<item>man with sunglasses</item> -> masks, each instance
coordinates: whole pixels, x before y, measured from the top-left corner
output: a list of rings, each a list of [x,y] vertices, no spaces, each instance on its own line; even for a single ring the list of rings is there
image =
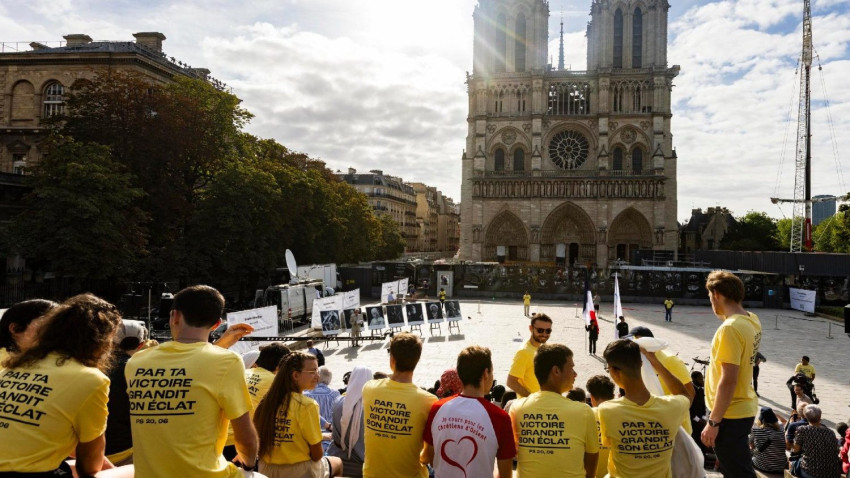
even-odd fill
[[[532,393],[540,391],[540,386],[534,372],[534,357],[537,349],[549,339],[552,331],[552,319],[545,314],[537,313],[532,316],[529,328],[532,335],[522,348],[516,352],[506,382],[507,386],[516,392],[518,397],[527,397]]]

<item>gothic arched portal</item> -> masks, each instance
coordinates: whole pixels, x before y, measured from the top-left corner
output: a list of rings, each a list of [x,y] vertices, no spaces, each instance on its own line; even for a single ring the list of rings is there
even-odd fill
[[[491,220],[486,230],[483,256],[482,261],[497,261],[501,256],[508,260],[521,261],[528,260],[528,246],[529,240],[525,225],[516,215],[509,211],[503,211]]]
[[[612,222],[607,238],[608,240],[609,260],[619,260],[630,261],[633,252],[640,249],[650,249],[652,246],[652,233],[650,225],[647,219],[640,212],[633,208],[627,208],[618,215]]]
[[[595,248],[596,240],[595,229],[592,221],[585,211],[571,202],[567,202],[554,209],[547,217],[543,224],[541,231],[540,256],[541,261],[552,261],[562,265],[571,265],[577,262],[595,262]]]

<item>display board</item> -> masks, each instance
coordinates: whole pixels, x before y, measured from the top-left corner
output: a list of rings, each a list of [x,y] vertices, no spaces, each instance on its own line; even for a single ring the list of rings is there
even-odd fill
[[[446,319],[449,322],[458,321],[462,320],[462,316],[458,300],[449,300],[444,302]]]
[[[343,301],[343,295],[335,295],[329,297],[319,298],[315,299],[312,304],[311,327],[317,330],[324,330],[322,312],[333,311],[337,311],[337,322],[339,322],[339,313],[342,309]]]
[[[401,327],[405,325],[405,320],[402,305],[390,305],[386,307],[387,315],[387,326],[392,328],[395,327]]]
[[[790,304],[791,308],[797,310],[811,313],[815,313],[815,307],[816,291],[794,288],[789,288]]]
[[[253,327],[254,331],[245,337],[257,336],[255,337],[273,336],[277,336],[277,330],[278,310],[276,306],[270,306],[261,308],[245,310],[243,311],[231,312],[226,315],[226,322],[228,327],[241,323],[245,323]],[[239,341],[230,348],[231,350],[240,354],[240,355],[252,350],[259,350],[260,342],[254,341]]]
[[[381,330],[385,328],[386,324],[384,316],[383,309],[381,306],[377,306],[373,307],[366,307],[366,317],[368,330]]]
[[[415,325],[419,325],[423,324],[425,320],[423,315],[422,304],[418,303],[409,303],[405,305],[405,310],[407,318],[407,325],[411,326]]]
[[[425,304],[425,308],[427,315],[427,319],[428,323],[440,323],[444,321],[442,306],[441,302],[429,302]]]

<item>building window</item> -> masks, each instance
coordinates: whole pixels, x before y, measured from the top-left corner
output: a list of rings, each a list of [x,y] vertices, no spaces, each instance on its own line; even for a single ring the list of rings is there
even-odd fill
[[[524,158],[524,150],[520,148],[514,151],[514,156],[513,169],[516,171],[521,171],[525,169]]]
[[[53,116],[63,114],[65,101],[64,98],[64,88],[59,82],[52,82],[45,88],[43,103],[43,118],[47,118]]]
[[[506,71],[506,52],[507,40],[506,32],[507,24],[505,14],[500,14],[494,27],[494,44],[495,60],[494,71],[497,73],[501,73]]]
[[[505,153],[503,149],[500,148],[495,151],[495,159],[494,170],[499,171],[503,171],[505,168]]]
[[[637,8],[634,12],[633,16],[632,39],[632,68],[642,68],[642,29],[643,25],[641,8]]]
[[[616,171],[621,171],[623,168],[623,149],[619,147],[615,147],[613,151],[613,162],[612,169]]]
[[[622,68],[623,46],[623,16],[622,11],[618,8],[615,13],[614,18],[614,30],[613,53],[613,68]]]
[[[640,173],[642,170],[642,150],[636,147],[632,152],[632,171],[635,173]]]
[[[515,72],[524,72],[526,69],[526,19],[524,14],[519,13],[516,20],[515,39]]]
[[[22,153],[13,153],[12,156],[13,169],[12,173],[21,175],[24,174],[26,166],[26,155]]]

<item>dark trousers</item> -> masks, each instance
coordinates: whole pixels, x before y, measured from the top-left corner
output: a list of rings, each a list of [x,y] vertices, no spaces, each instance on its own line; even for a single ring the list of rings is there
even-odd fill
[[[748,437],[754,422],[754,417],[731,419],[725,418],[721,421],[714,448],[715,454],[720,465],[720,470],[724,477],[739,478],[757,478],[753,466],[751,453],[748,443]]]
[[[591,354],[595,354],[596,352],[596,348],[598,337],[590,337],[589,340],[589,353]]]
[[[665,321],[672,321],[672,309],[665,309]]]
[[[760,371],[760,367],[757,365],[753,367],[753,387],[755,392],[759,391],[758,390],[758,378]]]

